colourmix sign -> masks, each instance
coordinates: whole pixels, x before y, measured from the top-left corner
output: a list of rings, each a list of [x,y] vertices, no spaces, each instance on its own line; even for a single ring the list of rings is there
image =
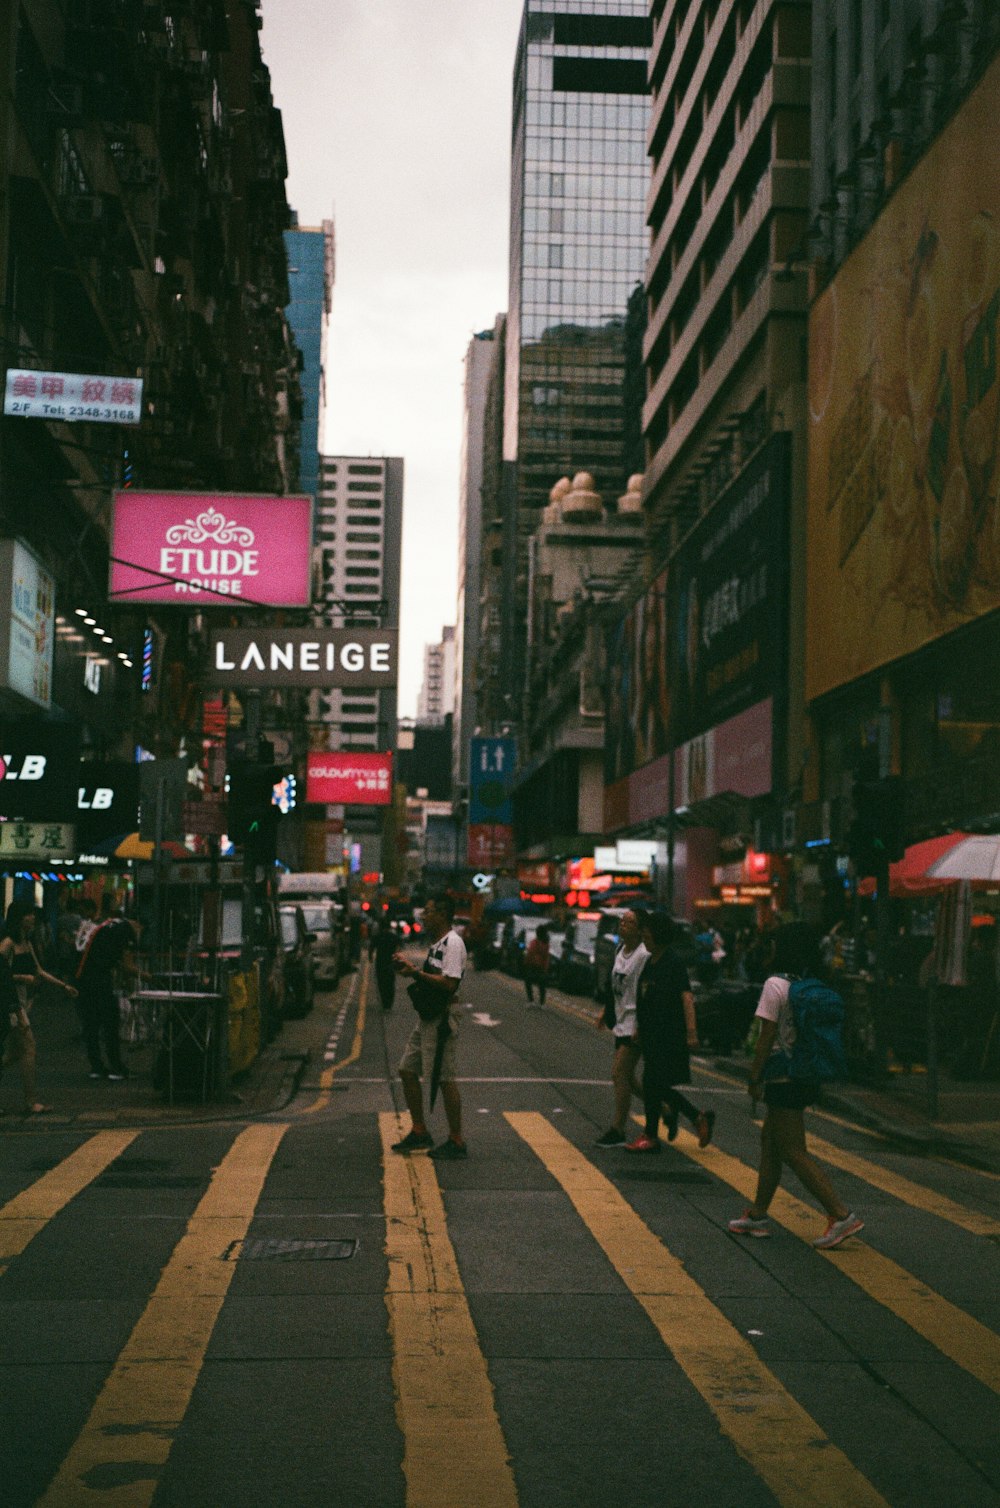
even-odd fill
[[[392,754],[355,751],[313,752],[308,754],[306,799],[308,804],[390,805],[392,800]]]
[[[312,499],[306,496],[282,496],[124,491],[115,493],[109,592],[110,601],[167,603],[176,605],[227,606],[241,599],[256,606],[301,607],[309,606],[312,535]]]

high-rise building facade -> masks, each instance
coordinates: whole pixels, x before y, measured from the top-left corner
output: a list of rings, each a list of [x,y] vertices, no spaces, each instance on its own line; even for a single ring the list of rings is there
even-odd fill
[[[403,490],[403,461],[397,458],[321,456],[315,530],[313,604],[330,626],[369,623],[391,628],[399,627]],[[390,749],[395,745],[397,693],[394,688],[377,691],[328,690],[310,692],[310,722],[321,726],[323,746],[333,749],[348,748]]]
[[[476,668],[478,659],[480,628],[480,604],[485,426],[490,379],[497,342],[497,327],[475,334],[466,352],[463,403],[463,433],[460,472],[458,561],[454,670],[455,680],[452,767],[454,785],[468,783],[468,744],[476,726]]]
[[[442,723],[446,717],[455,711],[456,626],[450,625],[443,628],[441,641],[425,645],[423,679],[417,702],[417,722]]]
[[[624,326],[629,296],[644,274],[647,246],[644,212],[647,179],[646,142],[649,108],[647,72],[651,31],[646,0],[526,0],[514,76],[509,304],[506,353],[504,432],[507,598],[503,653],[513,710],[521,692],[527,541],[557,477],[585,470],[594,476],[598,490],[613,498],[624,488],[623,431]]]
[[[316,497],[326,395],[326,348],[335,272],[335,237],[333,220],[324,220],[319,228],[295,225],[285,232],[290,298],[287,315],[302,361],[300,376],[302,410],[299,428],[299,489]]]

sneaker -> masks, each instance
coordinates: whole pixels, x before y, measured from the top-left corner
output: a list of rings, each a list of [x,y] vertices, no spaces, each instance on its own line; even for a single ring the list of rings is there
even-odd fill
[[[728,1223],[728,1229],[731,1233],[746,1235],[753,1237],[769,1237],[771,1233],[771,1226],[768,1217],[755,1217],[748,1209],[742,1216],[732,1219]]]
[[[128,1076],[126,1072],[122,1071],[109,1071],[106,1076],[109,1081],[114,1082],[121,1082],[127,1079]]]
[[[698,1144],[700,1148],[706,1147],[711,1140],[713,1132],[716,1115],[714,1111],[700,1113],[697,1123]]]
[[[88,1076],[90,1080],[97,1081],[101,1081],[108,1077],[108,1073],[107,1070],[102,1069],[100,1070],[91,1070]]]
[[[615,1127],[611,1127],[595,1140],[594,1145],[599,1148],[610,1148],[626,1145],[626,1135]]]
[[[468,1149],[465,1143],[458,1143],[450,1138],[432,1148],[429,1155],[432,1159],[445,1161],[454,1160],[465,1160],[468,1156]]]
[[[411,1130],[407,1135],[391,1146],[393,1151],[402,1154],[407,1154],[414,1151],[433,1148],[433,1140],[429,1132],[418,1132]]]
[[[812,1243],[815,1248],[825,1250],[834,1248],[838,1246],[851,1236],[861,1231],[864,1227],[864,1221],[852,1212],[839,1221],[831,1219],[822,1235]]]
[[[636,1153],[655,1154],[660,1153],[661,1147],[659,1140],[655,1140],[643,1134],[631,1142],[626,1144],[625,1151]]]

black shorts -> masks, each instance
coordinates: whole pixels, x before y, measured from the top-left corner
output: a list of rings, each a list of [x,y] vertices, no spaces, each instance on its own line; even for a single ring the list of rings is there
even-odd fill
[[[764,1098],[766,1105],[782,1109],[803,1109],[815,1102],[819,1096],[819,1083],[802,1079],[764,1083]]]

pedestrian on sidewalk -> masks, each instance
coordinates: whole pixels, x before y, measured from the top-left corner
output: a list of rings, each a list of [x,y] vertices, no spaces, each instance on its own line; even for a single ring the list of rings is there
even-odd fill
[[[613,961],[610,979],[611,998],[598,1024],[599,1028],[610,1027],[614,1040],[612,1079],[614,1094],[614,1118],[611,1126],[596,1140],[595,1145],[603,1149],[622,1146],[627,1142],[626,1126],[633,1096],[642,1097],[636,1076],[640,1055],[636,1014],[638,982],[650,955],[642,939],[643,915],[634,910],[625,910],[619,922],[619,944]]]
[[[38,1100],[36,1083],[36,1042],[30,1023],[30,1014],[40,983],[46,983],[75,998],[78,992],[74,986],[57,978],[42,968],[32,945],[32,938],[36,923],[35,909],[31,901],[15,900],[8,909],[3,937],[0,941],[0,956],[11,971],[17,995],[17,1011],[12,1013],[4,1046],[3,1065],[17,1064],[24,1096],[24,1114],[28,1116],[45,1114],[52,1108]]]
[[[377,927],[369,942],[369,958],[374,960],[376,982],[383,1010],[390,1010],[394,1004],[396,980],[395,956],[397,948],[397,937],[387,914],[383,913],[379,919]]]
[[[454,902],[445,896],[427,901],[422,922],[432,942],[422,969],[408,960],[401,952],[396,954],[396,969],[411,980],[409,993],[420,1018],[414,1027],[398,1068],[412,1123],[410,1132],[392,1146],[401,1155],[428,1148],[432,1157],[441,1160],[466,1159],[468,1152],[462,1133],[461,1099],[457,1081],[456,1039],[460,1024],[460,1012],[454,1000],[466,966],[467,953],[464,941],[453,926]],[[430,1106],[433,1110],[436,1088],[440,1084],[450,1137],[435,1147],[424,1117],[422,1079],[430,1079]]]
[[[528,1006],[534,1004],[533,988],[537,987],[539,1005],[544,1007],[550,961],[549,930],[545,924],[538,926],[536,933],[526,948],[524,962],[524,980]]]
[[[111,910],[108,916],[91,934],[77,971],[84,1025],[84,1039],[92,1080],[122,1081],[128,1077],[120,1048],[119,970],[135,973],[135,966],[126,959],[137,940],[137,924],[128,921],[120,911]]]
[[[793,980],[822,978],[819,941],[811,928],[802,923],[787,923],[776,931],[771,972],[764,985],[756,1012],[761,1027],[750,1072],[749,1091],[754,1108],[763,1095],[766,1107],[761,1139],[761,1156],[755,1200],[742,1216],[729,1221],[729,1232],[755,1237],[767,1237],[772,1233],[767,1213],[786,1164],[827,1212],[828,1226],[812,1244],[819,1249],[832,1249],[863,1228],[864,1222],[841,1202],[826,1174],[805,1148],[804,1109],[818,1098],[819,1082],[791,1078],[787,1070],[796,1035],[790,995]]]
[[[708,1145],[713,1133],[715,1112],[700,1110],[675,1086],[690,1083],[690,1050],[699,1044],[693,994],[685,965],[670,946],[675,926],[668,914],[656,912],[646,918],[642,935],[648,958],[638,982],[637,1019],[639,1045],[643,1061],[644,1133],[628,1144],[626,1150],[633,1153],[659,1153],[659,1125],[665,1104],[668,1140],[675,1140],[681,1112],[696,1131],[700,1148]]]

